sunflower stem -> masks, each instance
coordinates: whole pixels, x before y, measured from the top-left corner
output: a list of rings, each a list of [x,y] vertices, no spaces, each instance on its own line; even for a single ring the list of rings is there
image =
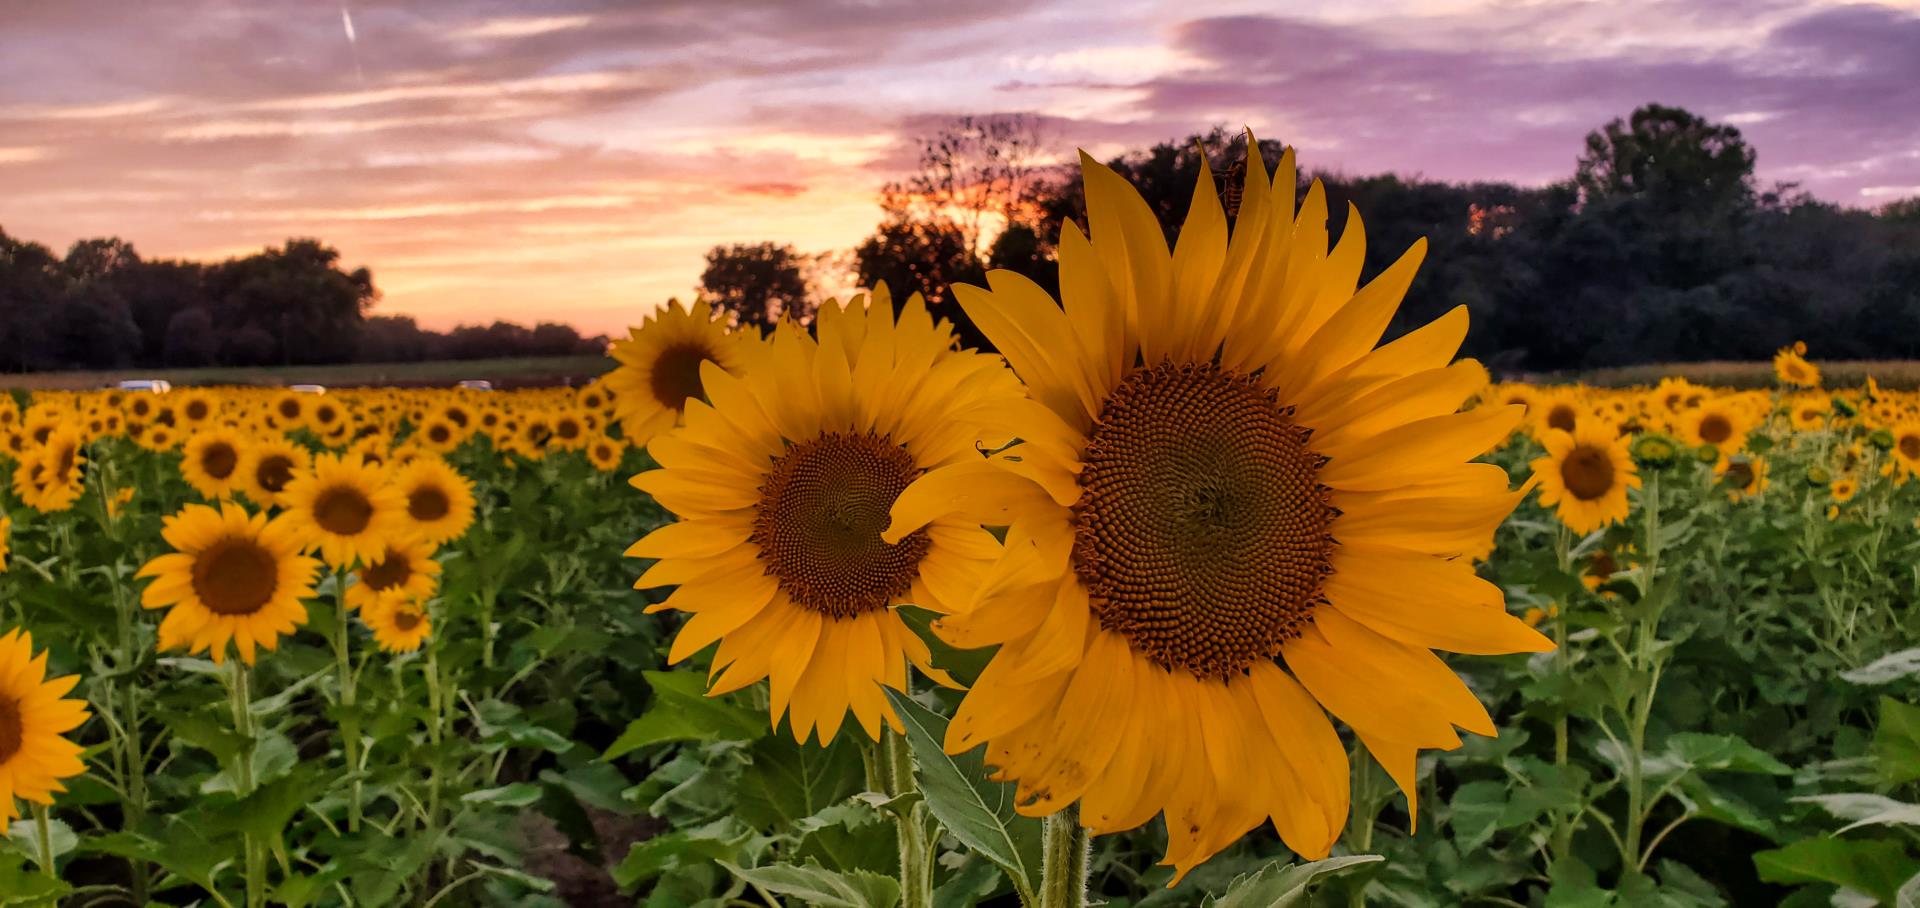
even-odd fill
[[[1091,867],[1090,839],[1078,818],[1077,807],[1070,807],[1045,818],[1043,826],[1044,843],[1042,884],[1039,904],[1040,908],[1085,908]]]
[[[38,858],[43,872],[47,877],[57,879],[53,855],[49,809],[45,804],[33,803],[32,808],[34,819]]]
[[[362,821],[363,783],[359,776],[360,763],[359,754],[360,738],[358,717],[355,711],[356,685],[351,661],[349,624],[350,612],[346,594],[347,572],[343,569],[335,569],[335,589],[338,611],[334,639],[339,691],[340,725],[345,763],[351,777],[347,827],[350,834],[358,832]]]
[[[244,799],[255,792],[254,762],[256,747],[255,731],[251,714],[250,669],[240,658],[231,661],[230,697],[236,733],[241,739],[240,750],[235,759],[234,774],[237,794]],[[266,905],[264,846],[250,830],[243,834],[243,854],[245,871],[246,903],[250,908]]]
[[[933,864],[930,858],[930,831],[926,817],[927,808],[921,803],[914,803],[896,820],[902,890],[901,908],[930,908],[932,901]],[[918,792],[910,746],[903,736],[888,729],[884,731],[876,760],[870,761],[869,772],[870,782],[877,774],[884,790],[892,799]]]

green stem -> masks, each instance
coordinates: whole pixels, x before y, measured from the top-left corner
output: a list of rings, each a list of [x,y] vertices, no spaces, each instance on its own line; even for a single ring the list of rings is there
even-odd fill
[[[130,669],[119,681],[125,695],[121,726],[123,783],[126,808],[123,819],[123,828],[135,833],[144,826],[147,808],[145,768],[145,757],[141,736],[139,708],[140,686],[136,677],[139,661],[134,633],[133,605],[124,585],[115,577],[115,603],[117,608],[120,658]],[[148,868],[145,861],[129,858],[129,870],[133,901],[144,906],[148,900]]]
[[[240,660],[236,659],[231,662],[230,698],[236,733],[242,740],[234,768],[237,794],[244,799],[254,793],[256,786],[254,774],[255,732],[251,714],[250,669]],[[250,831],[243,834],[246,899],[249,908],[266,905],[264,846]]]
[[[902,890],[901,908],[931,908],[933,865],[930,845],[931,831],[925,818],[925,804],[915,804],[896,822]],[[904,737],[887,729],[883,734],[877,763],[887,795],[896,797],[918,792],[910,746]],[[874,767],[869,768],[871,780]]]
[[[360,762],[359,755],[360,739],[358,715],[355,711],[357,687],[351,662],[350,639],[350,612],[346,596],[346,570],[340,569],[335,571],[337,610],[334,644],[339,689],[340,729],[343,741],[343,755],[347,770],[351,777],[347,828],[350,834],[359,831],[362,819],[363,784],[359,776]]]
[[[1079,823],[1077,807],[1070,807],[1045,818],[1043,825],[1044,846],[1043,873],[1039,903],[1040,908],[1085,908],[1091,867],[1090,841],[1085,828]]]
[[[1644,758],[1646,735],[1659,676],[1656,651],[1659,614],[1666,604],[1656,600],[1650,613],[1636,623],[1632,668],[1645,685],[1633,699],[1630,712],[1624,717],[1628,720],[1627,784],[1628,804],[1624,834],[1621,845],[1623,865],[1627,873],[1640,865],[1640,850],[1646,811]],[[1643,491],[1646,534],[1646,588],[1651,595],[1657,582],[1661,545],[1660,473],[1654,470],[1648,474]]]
[[[426,822],[429,830],[437,828],[439,820],[443,765],[442,747],[446,712],[437,657],[438,635],[427,642],[427,656],[425,669],[431,717],[428,732],[432,752],[429,767],[429,792]]]
[[[36,803],[32,805],[35,824],[35,830],[39,861],[43,872],[47,877],[57,879],[53,855],[49,809],[47,805]]]

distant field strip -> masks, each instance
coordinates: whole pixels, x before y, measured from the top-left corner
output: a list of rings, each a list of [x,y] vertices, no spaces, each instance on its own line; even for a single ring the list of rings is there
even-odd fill
[[[178,386],[238,385],[243,386],[276,386],[307,383],[336,387],[373,386],[447,386],[463,380],[487,380],[503,388],[581,383],[614,367],[613,360],[599,355],[564,356],[408,363],[182,369],[134,369],[103,371],[0,374],[0,389],[56,389],[81,390],[106,387],[126,379],[162,379]]]

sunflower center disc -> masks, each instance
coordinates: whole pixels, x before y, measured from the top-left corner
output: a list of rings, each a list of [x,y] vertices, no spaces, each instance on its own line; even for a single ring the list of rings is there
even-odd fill
[[[0,766],[4,766],[24,746],[24,723],[19,702],[13,697],[0,695]]]
[[[202,456],[202,467],[208,475],[216,479],[225,480],[232,474],[238,462],[238,455],[231,445],[225,442],[214,442],[207,447]]]
[[[451,509],[451,504],[445,492],[437,488],[429,486],[415,489],[408,496],[408,514],[415,520],[422,522],[430,522],[439,520],[447,516]]]
[[[1135,650],[1165,669],[1181,668],[1198,677],[1224,678],[1275,656],[1311,617],[1330,567],[1332,520],[1338,515],[1316,475],[1324,459],[1308,447],[1309,432],[1252,379],[1207,364],[1163,364],[1131,373],[1109,396],[1087,442],[1075,516],[1073,563],[1102,627],[1125,636]]]
[[[699,397],[703,392],[700,374],[700,364],[710,359],[705,348],[694,344],[680,344],[665,348],[655,361],[650,377],[651,390],[656,400],[664,406],[677,410],[683,410],[687,399]]]
[[[419,626],[422,620],[419,614],[409,609],[402,609],[396,612],[394,619],[395,628],[403,632],[411,632]]]
[[[1730,487],[1745,490],[1753,483],[1755,476],[1751,463],[1744,461],[1734,461],[1729,464],[1725,474],[1725,480]]]
[[[371,520],[373,509],[371,503],[358,490],[344,487],[325,489],[316,497],[313,509],[314,520],[323,529],[336,535],[352,536],[364,532]]]
[[[1704,417],[1699,424],[1699,433],[1704,442],[1718,446],[1728,440],[1732,434],[1732,427],[1730,422],[1723,416],[1719,414],[1711,414]]]
[[[1909,459],[1920,459],[1920,436],[1906,435],[1899,438],[1898,447],[1901,453]]]
[[[768,570],[797,604],[833,618],[847,618],[886,607],[891,600],[908,592],[930,543],[923,529],[890,546],[880,538],[890,521],[890,508],[901,493],[921,472],[909,453],[886,437],[869,433],[828,433],[791,447],[774,462],[763,484],[751,538]]]
[[[360,578],[371,590],[377,591],[399,586],[407,582],[413,574],[409,558],[403,553],[389,549],[383,559],[366,567],[361,571]]]
[[[1549,411],[1546,421],[1549,428],[1572,432],[1576,425],[1576,414],[1572,407],[1563,404],[1559,404]]]
[[[251,541],[235,539],[219,543],[196,557],[191,574],[191,583],[196,594],[208,609],[218,615],[250,615],[260,610],[271,598],[277,586],[278,564],[274,556]]]
[[[261,487],[271,493],[279,493],[293,477],[293,461],[282,455],[269,455],[262,458],[255,471],[256,478]]]
[[[1603,496],[1613,487],[1615,476],[1612,461],[1607,452],[1592,447],[1580,446],[1569,453],[1561,464],[1561,476],[1568,490],[1577,498],[1584,501],[1593,501]]]

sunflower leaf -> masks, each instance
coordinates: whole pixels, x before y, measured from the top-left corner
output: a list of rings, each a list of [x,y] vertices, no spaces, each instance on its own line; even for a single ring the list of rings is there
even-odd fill
[[[1352,855],[1295,865],[1282,861],[1270,864],[1256,872],[1236,879],[1224,893],[1203,903],[1211,908],[1282,908],[1303,903],[1310,885],[1321,877],[1345,872],[1360,866],[1384,861],[1385,857],[1377,855]]]
[[[1014,785],[989,781],[980,748],[957,756],[946,754],[942,745],[949,720],[899,692],[887,691],[902,719],[918,771],[916,775],[928,805],[935,817],[967,848],[1000,866],[1009,876],[1023,903],[1031,903],[1039,866],[1037,855],[1041,821],[1016,814]]]
[[[899,883],[892,878],[865,871],[838,873],[811,862],[805,865],[777,864],[754,868],[743,868],[723,860],[719,863],[740,879],[772,893],[791,897],[820,908],[892,908],[900,899]]]
[[[752,740],[768,733],[768,724],[757,713],[734,705],[726,699],[707,697],[704,678],[698,672],[643,672],[654,694],[647,708],[603,754],[602,759],[609,761],[644,747],[676,741],[721,739],[732,740]]]

